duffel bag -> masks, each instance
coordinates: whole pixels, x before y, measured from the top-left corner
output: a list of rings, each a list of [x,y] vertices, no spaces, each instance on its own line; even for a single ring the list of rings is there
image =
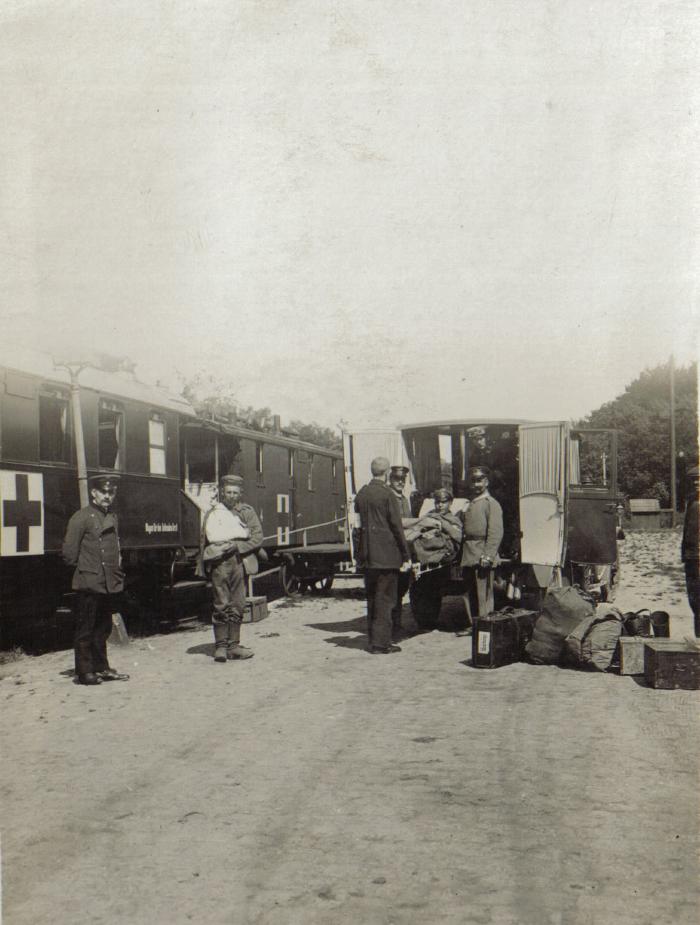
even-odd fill
[[[598,606],[593,614],[581,621],[574,631],[567,636],[565,642],[565,652],[567,662],[578,667],[601,671],[609,670],[623,629],[623,619],[620,611],[605,604]]]
[[[566,637],[573,632],[582,620],[592,615],[596,609],[591,599],[575,586],[548,589],[543,602],[541,615],[536,621],[532,638],[526,647],[526,656],[536,664],[554,664],[560,661],[564,652],[564,645]]]

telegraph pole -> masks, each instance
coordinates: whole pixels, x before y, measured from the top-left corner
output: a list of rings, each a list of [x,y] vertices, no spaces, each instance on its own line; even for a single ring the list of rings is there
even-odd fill
[[[670,358],[670,392],[671,460],[671,524],[674,528],[676,524],[677,502],[676,479],[676,442],[675,419],[675,363],[673,353]]]

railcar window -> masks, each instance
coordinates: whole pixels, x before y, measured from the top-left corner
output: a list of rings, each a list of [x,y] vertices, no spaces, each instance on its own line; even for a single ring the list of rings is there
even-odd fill
[[[256,467],[256,471],[258,475],[263,475],[263,451],[264,447],[262,443],[256,443],[255,451]]]
[[[166,470],[165,439],[166,435],[165,426],[165,422],[161,414],[156,413],[152,413],[149,419],[149,461],[150,473],[155,474],[166,475]]]
[[[310,453],[308,457],[307,480],[307,487],[310,492],[314,490],[313,480],[314,460],[314,455]]]
[[[288,453],[288,474],[289,478],[294,478],[295,472],[295,455],[293,450],[289,448]]]
[[[583,431],[572,436],[569,458],[570,484],[576,488],[602,490],[609,488],[612,475],[613,451],[612,446],[612,434],[604,432],[589,432]]]
[[[68,399],[58,395],[41,394],[39,398],[39,451],[40,459],[45,461],[66,463],[70,461],[69,413],[69,404]]]
[[[109,469],[121,469],[123,465],[124,419],[124,413],[120,406],[115,403],[105,401],[101,401],[99,406],[98,427],[98,438],[99,446],[98,451],[99,467]]]

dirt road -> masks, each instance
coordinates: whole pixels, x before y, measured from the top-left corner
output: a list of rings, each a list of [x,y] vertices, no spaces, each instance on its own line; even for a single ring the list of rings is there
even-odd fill
[[[362,595],[347,581],[332,596],[272,604],[270,618],[243,630],[257,657],[245,663],[214,664],[208,628],[142,639],[112,653],[113,665],[131,672],[131,681],[84,689],[71,683],[69,651],[25,659],[2,668],[2,842],[4,922],[13,925],[48,923],[271,923],[367,923],[478,923],[482,925],[642,925],[698,922],[698,758],[700,693],[650,691],[633,679],[519,664],[488,673],[467,666],[469,640],[439,631],[406,639],[401,655],[371,656],[364,651]],[[690,631],[689,609],[679,590],[675,536],[658,534],[659,539],[629,537],[619,600],[624,609],[667,603],[674,637]]]

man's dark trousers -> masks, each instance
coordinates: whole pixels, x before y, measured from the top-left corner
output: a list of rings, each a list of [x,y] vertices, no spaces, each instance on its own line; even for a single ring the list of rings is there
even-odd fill
[[[365,572],[365,585],[367,597],[368,617],[368,645],[380,648],[388,648],[392,642],[392,612],[396,604],[398,589],[399,571],[395,569],[377,569],[367,568]]]
[[[76,674],[80,676],[105,671],[109,668],[107,656],[107,640],[112,630],[112,613],[119,610],[116,594],[100,593],[88,590],[79,590],[77,594],[77,605],[75,617],[75,633],[74,637],[75,667]]]
[[[694,633],[696,637],[700,637],[700,559],[686,560],[684,564],[685,572],[686,586],[688,599],[694,618]]]

